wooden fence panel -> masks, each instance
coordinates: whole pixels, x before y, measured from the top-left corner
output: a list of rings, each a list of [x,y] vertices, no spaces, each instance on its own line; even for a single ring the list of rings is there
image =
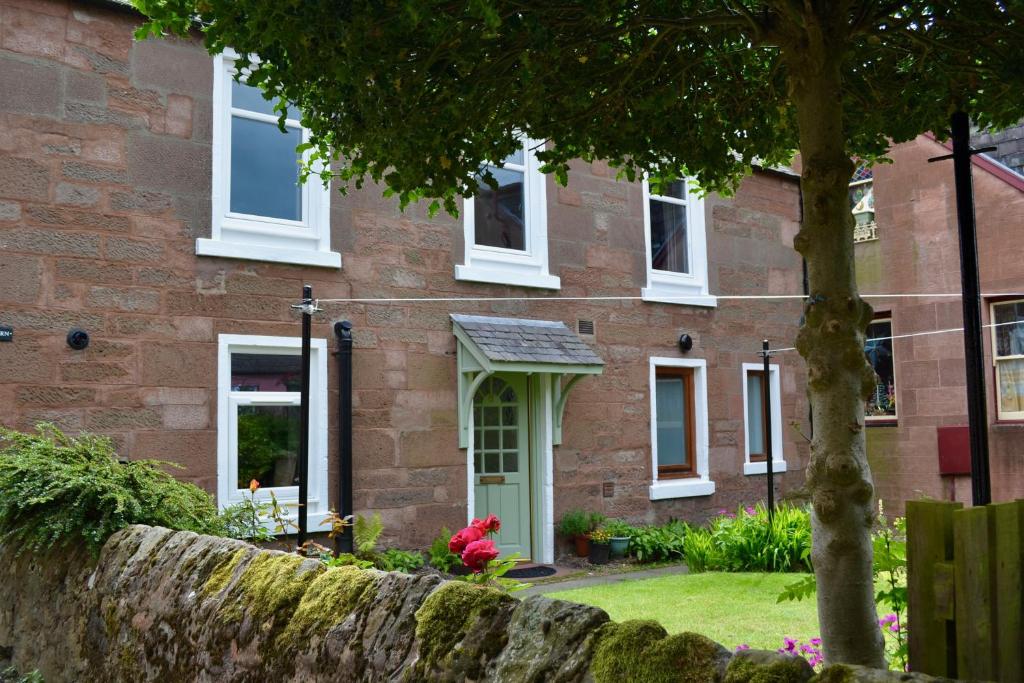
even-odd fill
[[[939,676],[955,676],[955,645],[952,636],[953,601],[952,597],[953,511],[962,508],[962,504],[933,501],[909,501],[906,508],[908,530],[907,549],[908,573],[912,580],[908,580],[909,653],[911,669]]]
[[[1021,522],[1024,517],[1024,505],[1017,503],[988,505],[990,538],[992,543],[994,580],[994,622],[996,633],[996,662],[999,681],[1024,681],[1024,643],[1022,639],[1022,618],[1024,611],[1024,597],[1022,593],[1022,561]]]
[[[994,634],[992,618],[991,543],[989,537],[989,514],[984,506],[957,511],[953,516],[955,591],[955,618],[957,661],[957,677],[983,681],[995,680],[994,656]]]

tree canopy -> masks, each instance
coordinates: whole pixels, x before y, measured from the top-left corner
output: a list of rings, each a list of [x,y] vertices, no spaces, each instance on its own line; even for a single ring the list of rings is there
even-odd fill
[[[337,155],[344,178],[382,180],[405,200],[471,195],[482,161],[504,158],[517,147],[517,134],[558,142],[543,157],[561,175],[572,158],[605,159],[626,168],[676,173],[685,168],[707,189],[727,189],[755,162],[771,165],[785,162],[799,146],[784,47],[804,41],[841,39],[807,24],[800,0],[751,1],[663,0],[472,0],[467,2],[404,0],[136,0],[138,7],[155,20],[148,29],[183,32],[196,22],[204,26],[207,46],[214,53],[229,47],[255,58],[249,81],[299,106],[321,156]],[[953,108],[966,109],[981,126],[1008,124],[1020,117],[1024,73],[1024,5],[1018,0],[905,1],[810,1],[844,15],[843,110],[849,155],[872,158],[926,130],[943,131]]]

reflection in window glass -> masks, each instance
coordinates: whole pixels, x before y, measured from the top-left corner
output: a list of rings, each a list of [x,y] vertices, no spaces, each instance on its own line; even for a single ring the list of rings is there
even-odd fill
[[[652,197],[650,201],[651,247],[652,269],[677,273],[689,273],[688,243],[685,205],[667,202]]]
[[[232,107],[248,111],[265,114],[277,117],[280,114],[274,110],[275,100],[269,100],[264,99],[262,91],[258,88],[233,80],[231,97],[232,101]]]
[[[302,221],[302,188],[299,182],[299,156],[295,149],[301,142],[301,130],[291,127],[283,134],[275,124],[232,115],[231,132],[230,212],[297,221]]]
[[[891,320],[876,320],[868,326],[866,335],[865,354],[877,376],[876,386],[866,405],[865,414],[867,419],[891,419],[896,417],[896,400],[892,330]]]
[[[658,377],[656,383],[657,455],[659,468],[668,466],[687,467],[691,464],[687,440],[687,416],[686,395],[683,378],[679,377]]]
[[[522,251],[526,249],[524,202],[525,194],[524,190],[525,170],[492,167],[488,167],[499,186],[496,190],[480,179],[479,188],[474,198],[474,219],[475,241],[477,245],[503,248]]]
[[[747,386],[747,416],[748,452],[751,460],[766,459],[765,439],[765,416],[763,396],[763,372],[749,371],[746,376]]]
[[[301,355],[294,355],[247,353],[231,353],[231,391],[240,391],[296,392],[300,390],[301,378]]]
[[[300,420],[300,408],[294,405],[282,406],[261,405],[257,406],[239,406],[237,420],[238,489],[247,489],[253,479],[262,487],[278,487],[295,485],[297,473],[298,441]]]
[[[1001,418],[1024,419],[1024,301],[1011,302],[994,304],[992,308],[994,326],[993,331],[997,375],[998,413]]]

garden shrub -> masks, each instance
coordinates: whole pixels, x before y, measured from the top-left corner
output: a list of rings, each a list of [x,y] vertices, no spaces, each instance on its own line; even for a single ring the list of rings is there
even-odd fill
[[[776,508],[773,521],[769,525],[767,510],[761,503],[754,507],[740,508],[735,515],[727,513],[714,518],[707,528],[691,529],[686,543],[687,563],[691,571],[719,570],[737,572],[793,572],[810,570],[811,535],[809,510],[784,504]]]
[[[119,462],[109,438],[88,434],[70,438],[51,424],[39,424],[35,433],[24,433],[0,427],[0,541],[22,550],[43,551],[56,546],[68,547],[83,544],[95,555],[110,535],[132,524],[143,524],[223,536],[223,526],[212,497],[194,485],[178,481],[163,470],[168,464],[150,460]]]
[[[641,562],[651,562],[684,558],[684,541],[688,532],[687,526],[683,522],[674,521],[662,526],[637,527],[631,535],[630,552]]]
[[[434,538],[428,552],[430,565],[445,573],[450,573],[454,566],[461,564],[461,557],[453,552],[449,549],[449,542],[452,536],[452,532],[446,527],[442,527],[440,534]]]
[[[411,573],[420,568],[424,565],[424,559],[421,553],[414,551],[408,551],[391,548],[376,556],[375,563],[376,568],[386,571],[397,571],[405,573]]]

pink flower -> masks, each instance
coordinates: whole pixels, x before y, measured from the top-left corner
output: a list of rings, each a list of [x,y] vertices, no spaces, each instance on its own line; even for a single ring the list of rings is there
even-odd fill
[[[752,506],[747,506],[745,509],[746,514],[749,516],[755,516],[756,512],[756,508]]]
[[[493,541],[489,539],[481,539],[469,543],[465,548],[462,554],[463,565],[478,573],[484,569],[489,562],[497,558],[499,553]]]
[[[750,648],[749,644],[744,643],[737,646],[734,651],[737,652],[745,650],[749,650]]]
[[[820,647],[822,643],[822,639],[819,637],[814,637],[816,638],[811,638],[810,641],[811,645],[815,646],[816,647]]]
[[[798,641],[794,638],[784,637],[785,651],[790,652],[794,652],[794,650]]]
[[[468,545],[483,538],[484,534],[481,530],[473,526],[462,529],[450,538],[448,547],[451,552],[457,554],[461,554]]]
[[[471,521],[471,526],[479,530],[486,535],[487,534],[495,533],[499,531],[501,527],[501,522],[499,518],[493,514],[488,514],[486,518],[482,520],[475,518]]]

